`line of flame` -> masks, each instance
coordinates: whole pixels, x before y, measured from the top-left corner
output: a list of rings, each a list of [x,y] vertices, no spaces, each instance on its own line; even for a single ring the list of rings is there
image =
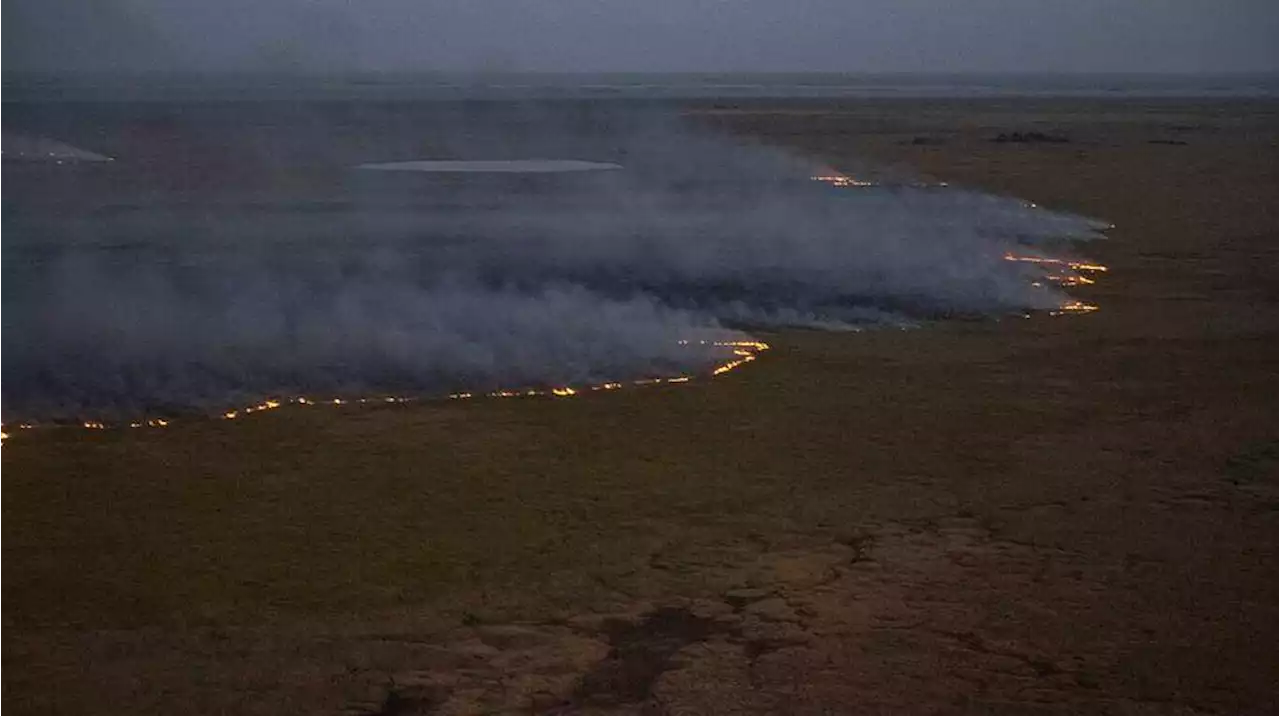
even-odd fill
[[[410,396],[387,396],[344,399],[337,397],[326,399],[299,396],[291,398],[267,399],[250,406],[226,410],[216,417],[225,420],[234,420],[250,414],[279,409],[290,405],[307,406],[329,405],[340,406],[351,404],[394,404],[416,402],[430,399]],[[623,388],[625,383],[612,381],[583,387],[562,386],[545,389],[530,388],[520,389],[502,389],[486,393],[460,392],[447,395],[446,399],[459,400],[481,397],[500,398],[529,397],[574,397],[584,392],[611,391]],[[769,344],[759,341],[743,341],[679,340],[678,345],[699,345],[731,348],[739,358],[714,368],[710,375],[718,376],[756,358],[756,354],[769,349]],[[631,384],[637,386],[663,384],[684,384],[695,380],[693,375],[677,375],[632,380]],[[151,418],[128,423],[129,428],[168,427],[173,419]],[[33,423],[21,423],[14,426],[5,426],[0,432],[0,441],[9,438],[14,430],[27,430],[43,426]],[[79,426],[85,429],[101,430],[114,427],[102,421],[83,421]]]
[[[1046,267],[1060,267],[1075,273],[1047,273],[1042,276],[1043,280],[1062,286],[1092,285],[1097,281],[1086,274],[1107,272],[1108,268],[1101,264],[1084,261],[1035,256],[1016,255],[1007,251],[1003,258],[1007,261],[1033,264]],[[1090,313],[1099,310],[1098,306],[1074,299],[1068,299],[1054,309],[1049,311],[1047,315],[1054,316]],[[1041,281],[1034,281],[1031,285],[1035,287],[1043,287]]]

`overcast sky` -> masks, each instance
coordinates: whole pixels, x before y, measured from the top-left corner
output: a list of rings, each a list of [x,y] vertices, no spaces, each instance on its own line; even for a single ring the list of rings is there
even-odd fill
[[[797,71],[904,72],[1194,72],[1277,71],[1277,2],[1271,0],[565,0],[4,0],[3,6],[3,67],[7,70],[135,70],[139,69],[260,70]]]

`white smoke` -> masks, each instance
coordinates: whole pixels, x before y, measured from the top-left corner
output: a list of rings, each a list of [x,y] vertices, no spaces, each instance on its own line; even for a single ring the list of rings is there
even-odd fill
[[[597,111],[588,116],[551,112],[487,113],[478,120],[417,108],[423,122],[391,112],[353,119],[322,112],[177,121],[162,147],[137,138],[146,118],[110,116],[81,130],[119,161],[80,167],[38,167],[6,162],[5,235],[4,418],[72,418],[211,408],[272,395],[415,393],[596,381],[701,370],[723,359],[723,351],[678,342],[705,336],[740,338],[754,327],[799,326],[844,330],[956,314],[991,314],[1059,306],[1066,297],[1030,283],[1036,268],[1003,257],[1069,238],[1095,238],[1102,225],[1011,200],[940,187],[834,187],[811,181],[809,164],[777,151],[690,132],[670,122]],[[356,165],[424,157],[387,155],[417,145],[444,159],[505,160],[569,156],[623,169],[562,176],[425,176],[412,171],[370,172]]]

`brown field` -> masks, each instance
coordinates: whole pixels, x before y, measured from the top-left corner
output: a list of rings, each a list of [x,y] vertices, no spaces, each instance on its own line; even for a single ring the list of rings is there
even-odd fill
[[[4,703],[17,713],[709,713],[1271,714],[1277,709],[1277,250],[1275,102],[1000,101],[811,103],[690,108],[698,120],[815,156],[839,169],[872,176],[922,176],[1017,196],[1115,222],[1110,239],[1082,250],[1112,268],[1096,285],[1073,290],[1102,309],[1087,316],[945,323],[922,330],[843,334],[791,332],[763,337],[775,347],[758,362],[716,380],[562,399],[480,400],[379,408],[283,409],[232,421],[190,422],[159,431],[36,431],[4,444]],[[994,135],[1016,131],[1066,135],[1065,143],[991,143]]]

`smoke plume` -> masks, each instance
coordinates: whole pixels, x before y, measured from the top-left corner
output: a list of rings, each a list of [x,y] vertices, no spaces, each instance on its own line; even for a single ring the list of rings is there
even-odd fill
[[[703,371],[724,358],[725,349],[697,341],[743,338],[753,329],[795,326],[844,329],[951,315],[989,315],[1059,306],[1066,298],[1051,288],[1031,285],[1038,267],[1004,259],[1008,252],[1035,253],[1062,239],[1095,237],[1100,224],[1007,199],[942,187],[835,186],[814,180],[811,161],[701,132],[650,111],[565,107],[247,103],[109,104],[18,107],[6,116],[7,131],[57,140],[57,161],[40,161],[39,152],[6,156],[3,395],[5,419],[71,419],[211,409],[267,396],[433,394],[449,390],[568,384]],[[553,166],[599,171],[460,173],[376,170],[365,165],[430,159],[464,161],[558,160]],[[12,146],[54,147],[28,138]]]

